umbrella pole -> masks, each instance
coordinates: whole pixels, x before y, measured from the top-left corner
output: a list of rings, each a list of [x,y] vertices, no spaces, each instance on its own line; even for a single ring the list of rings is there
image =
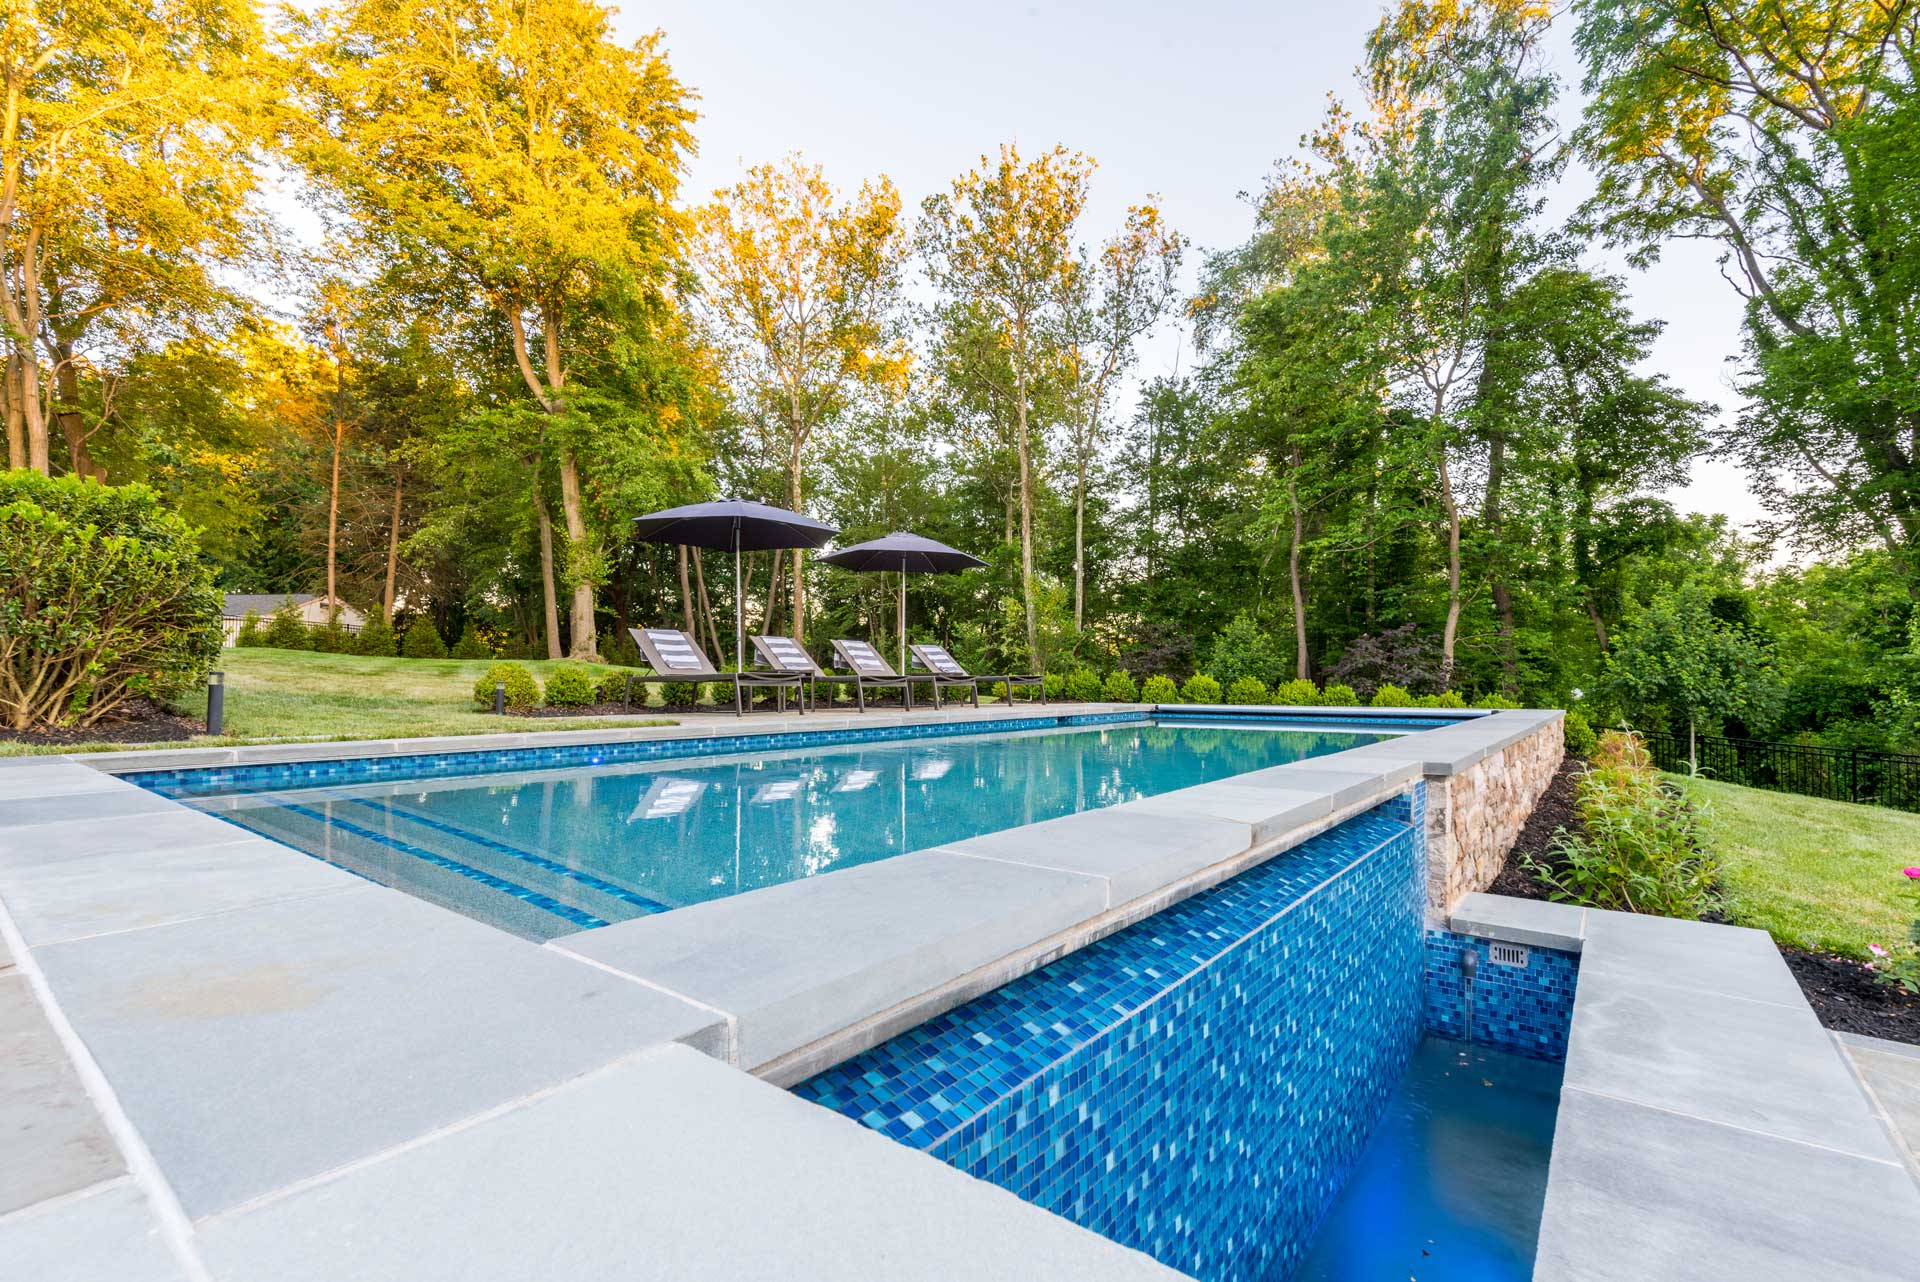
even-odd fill
[[[900,642],[900,671],[903,676],[907,675],[906,646],[906,572],[904,560],[903,561],[900,578],[898,622]]]
[[[744,627],[743,596],[743,586],[738,533],[736,529],[734,553],[736,576],[736,655],[735,672],[743,669],[743,644],[742,640]]]

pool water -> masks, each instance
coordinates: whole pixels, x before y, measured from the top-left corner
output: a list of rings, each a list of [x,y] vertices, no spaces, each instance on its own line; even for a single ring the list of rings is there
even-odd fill
[[[1381,733],[1183,721],[1175,726],[1146,722],[881,742],[861,745],[522,770],[337,781],[273,792],[241,788],[216,777],[171,776],[152,785],[167,795],[371,878],[537,941],[853,866],[899,854],[1375,742]]]
[[[1291,1282],[1520,1282],[1532,1276],[1563,1067],[1430,1036],[1419,1045],[1360,1161],[1330,1209]]]

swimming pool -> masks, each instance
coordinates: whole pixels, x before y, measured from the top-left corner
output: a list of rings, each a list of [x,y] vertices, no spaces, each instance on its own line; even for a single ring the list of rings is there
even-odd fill
[[[1393,733],[1386,729],[1266,725],[1248,719],[1150,718],[1139,714],[1087,724],[1061,718],[1016,731],[895,735],[855,730],[867,741],[783,748],[792,739],[750,735],[730,742],[765,745],[727,755],[693,755],[731,741],[683,742],[671,757],[656,740],[643,760],[621,760],[626,745],[604,745],[583,762],[578,751],[470,753],[442,758],[134,775],[134,782],[352,871],[531,939],[542,940],[880,860],[891,856],[1360,746]]]

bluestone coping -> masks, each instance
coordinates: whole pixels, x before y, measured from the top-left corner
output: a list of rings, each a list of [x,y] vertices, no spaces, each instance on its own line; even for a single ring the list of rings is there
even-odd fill
[[[127,1177],[75,1197],[41,1204],[0,1221],[0,1277],[19,1282],[188,1282],[176,1256],[164,1240],[141,1187]]]
[[[978,836],[940,848],[946,851],[1099,877],[1107,883],[1108,908],[1152,893],[1195,872],[1247,851],[1255,844],[1250,823],[1186,814],[1162,814],[1137,803],[1126,803]]]
[[[1462,897],[1451,914],[1450,927],[1456,933],[1573,953],[1582,952],[1587,909],[1575,905],[1474,892]]]
[[[1898,1147],[1902,1149],[1909,1168],[1920,1180],[1920,1046],[1849,1033],[1835,1033],[1835,1038],[1858,1072],[1870,1096],[1885,1117]]]
[[[65,1196],[124,1174],[126,1166],[23,972],[0,973],[0,1217],[45,1200]]]
[[[844,1118],[681,1047],[652,1050],[520,1107],[202,1227],[203,1246],[217,1278],[309,1282],[508,1282],[549,1277],[574,1282],[756,1278],[803,1282],[947,1282],[957,1278],[1169,1282],[1184,1276]]]

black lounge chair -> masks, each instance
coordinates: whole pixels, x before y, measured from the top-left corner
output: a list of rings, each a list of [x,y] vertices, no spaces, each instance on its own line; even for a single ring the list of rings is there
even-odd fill
[[[790,673],[753,671],[736,673],[717,670],[690,635],[679,630],[628,628],[647,664],[656,675],[633,677],[635,683],[659,685],[683,683],[708,683],[727,684],[732,687],[734,711],[742,716],[754,689],[776,689],[779,710],[785,712],[785,691],[793,689],[800,712],[805,712],[802,677]],[[749,693],[743,701],[743,689]]]
[[[836,677],[822,669],[796,637],[752,635],[749,640],[758,658],[768,670],[801,677],[809,703],[817,706],[815,687],[819,681],[851,682],[853,677]]]
[[[939,692],[941,688],[971,684],[974,689],[974,706],[978,707],[978,690],[981,685],[992,686],[1003,682],[1007,687],[1004,702],[1011,704],[1015,686],[1030,685],[1039,689],[1041,705],[1046,705],[1043,677],[1036,675],[977,675],[969,673],[942,646],[931,644],[914,644],[909,647],[913,659],[931,675],[935,688],[935,707],[939,707]]]
[[[831,642],[839,665],[846,670],[847,675],[823,674],[822,679],[854,684],[859,711],[865,712],[865,694],[868,689],[900,688],[906,710],[913,709],[912,678],[895,672],[875,648],[865,641],[836,639]]]

